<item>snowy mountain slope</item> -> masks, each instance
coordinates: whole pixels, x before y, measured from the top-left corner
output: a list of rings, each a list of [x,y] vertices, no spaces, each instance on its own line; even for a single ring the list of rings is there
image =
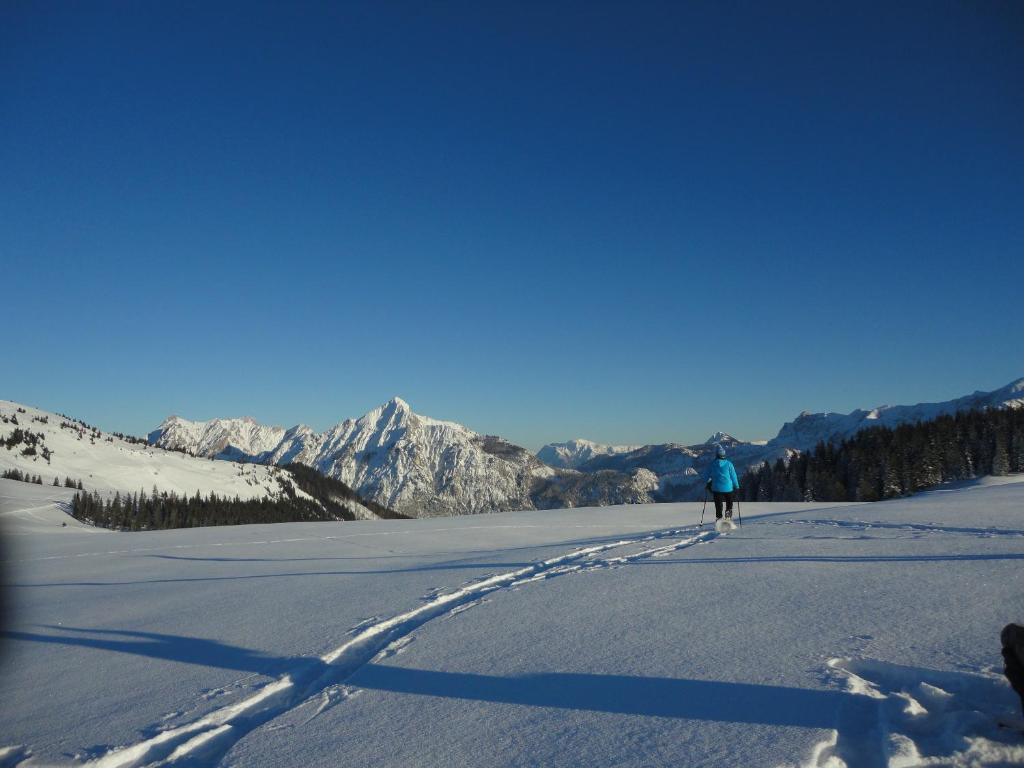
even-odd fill
[[[93,527],[74,518],[65,511],[76,491],[72,489],[6,480],[0,480],[0,536],[23,536],[29,534],[49,533],[58,527],[75,533],[103,534],[112,532],[106,529]]]
[[[0,449],[0,470],[15,469],[42,477],[43,483],[49,485],[56,476],[62,484],[66,477],[81,481],[89,491],[132,493],[157,487],[162,491],[191,495],[212,493],[245,499],[279,495],[282,491],[281,482],[291,483],[286,476],[275,468],[240,463],[211,461],[165,450],[142,443],[131,443],[111,434],[97,431],[67,417],[0,399],[0,417],[9,421],[0,423],[0,438],[7,438],[18,428],[43,436],[35,455],[24,455],[24,444]],[[48,462],[42,454],[43,446],[52,453]]]
[[[34,453],[26,453],[28,445],[24,442],[8,447],[0,444],[0,471],[15,470],[42,478],[44,485],[52,487],[55,476],[62,485],[68,477],[74,482],[81,481],[84,489],[103,494],[149,492],[155,487],[160,491],[190,496],[216,494],[222,497],[246,499],[277,498],[289,492],[301,498],[313,498],[286,472],[277,467],[230,461],[213,461],[155,447],[139,441],[129,441],[66,417],[9,401],[0,401],[0,441],[5,442],[18,428],[32,433]],[[357,519],[377,519],[378,515],[358,499],[337,500]],[[254,422],[241,422],[250,436],[261,434]],[[213,441],[205,444],[221,453]],[[205,440],[210,433],[195,432]]]
[[[614,455],[634,451],[641,446],[624,446],[600,444],[580,438],[561,443],[550,443],[541,448],[536,455],[539,460],[552,467],[573,469],[598,456]]]
[[[662,504],[388,522],[290,524],[95,536],[53,528],[12,537],[5,565],[14,607],[0,683],[0,730],[12,764],[119,766],[319,766],[351,765],[739,766],[1000,766],[1024,764],[1024,742],[994,724],[1018,706],[999,670],[998,629],[1023,613],[1020,563],[1024,558],[1024,483],[961,485],[907,499],[868,505],[744,504],[745,525],[727,537],[696,528],[699,505]],[[0,480],[6,511],[38,506],[38,498],[14,499],[27,485]]]
[[[301,462],[350,485],[363,496],[398,511],[420,517],[535,508],[541,506],[574,506],[599,497],[610,503],[649,501],[644,478],[637,479],[630,475],[597,478],[547,467],[523,449],[498,437],[480,435],[459,424],[415,414],[406,402],[397,397],[357,419],[349,419],[320,434],[301,426],[283,432],[276,446],[253,443],[254,454],[239,454],[240,441],[232,442],[236,421],[188,422],[188,429],[180,429],[172,418],[149,436],[152,444],[212,457],[220,455],[230,445],[234,456],[257,462],[278,463]]]
[[[813,448],[818,442],[844,439],[865,428],[876,426],[894,427],[900,424],[928,420],[965,410],[995,408],[1024,408],[1024,379],[1019,379],[999,389],[989,392],[978,391],[972,394],[945,402],[890,406],[886,405],[867,410],[856,410],[848,414],[828,413],[802,413],[794,420],[785,424],[774,439],[769,442],[769,446],[793,448],[801,451]]]

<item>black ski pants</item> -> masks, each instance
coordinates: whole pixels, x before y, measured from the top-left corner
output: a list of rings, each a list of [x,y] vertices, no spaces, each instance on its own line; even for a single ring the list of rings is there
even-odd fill
[[[721,519],[723,515],[723,503],[725,504],[726,514],[731,517],[733,508],[734,492],[721,492],[713,491],[714,500],[716,515],[716,519]]]

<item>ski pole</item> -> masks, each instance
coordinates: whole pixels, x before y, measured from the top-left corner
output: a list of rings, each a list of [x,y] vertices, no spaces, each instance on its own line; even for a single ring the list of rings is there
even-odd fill
[[[742,520],[741,505],[739,497],[737,495],[736,505],[737,503],[737,510],[739,525],[742,526]]]
[[[705,485],[704,499],[700,521],[698,528],[699,530],[703,524],[704,514],[706,509],[707,499],[707,489]]]

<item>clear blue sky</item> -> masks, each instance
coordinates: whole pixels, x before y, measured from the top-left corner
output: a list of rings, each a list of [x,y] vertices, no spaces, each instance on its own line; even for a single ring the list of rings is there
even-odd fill
[[[768,437],[797,412],[944,399],[1024,377],[1024,5],[1017,3],[422,3],[5,3],[0,11],[0,316],[4,325],[0,396],[79,416],[103,427],[145,434],[171,412],[194,418],[249,414],[265,422],[323,428],[400,394],[418,411],[535,447],[576,436],[615,442],[699,441],[718,428],[745,438]]]

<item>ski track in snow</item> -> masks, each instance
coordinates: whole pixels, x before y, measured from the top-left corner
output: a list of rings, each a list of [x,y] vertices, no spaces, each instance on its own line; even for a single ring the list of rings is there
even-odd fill
[[[8,768],[16,765],[30,756],[31,752],[21,745],[15,745],[17,746],[0,747],[0,768]]]
[[[990,672],[954,672],[898,665],[871,659],[834,658],[828,661],[830,678],[850,695],[840,708],[836,729],[812,751],[811,758],[799,768],[909,768],[921,766],[947,766],[951,768],[1024,764],[1024,744],[1014,732],[999,727],[1000,720],[1013,720],[1017,710],[1016,698],[1003,676]]]
[[[40,516],[36,512],[51,512],[55,507],[51,501],[41,505],[0,512],[0,519],[11,519],[24,521],[37,524],[43,527],[50,527],[54,525],[52,521]],[[91,534],[99,534],[108,533],[103,529],[99,529],[84,525],[69,516],[67,522],[72,524],[69,528],[69,532]],[[36,535],[38,530],[21,531],[5,529],[4,536],[13,536]],[[57,504],[58,508],[65,512],[63,505]],[[2,753],[0,753],[0,759],[4,759]]]
[[[135,743],[112,748],[99,757],[72,764],[94,768],[137,768],[175,765],[208,766],[217,764],[230,749],[250,732],[284,714],[315,702],[316,708],[306,722],[355,694],[343,684],[359,669],[376,658],[384,658],[401,652],[412,639],[411,633],[435,618],[450,616],[481,604],[487,594],[572,573],[613,568],[643,559],[663,557],[695,545],[712,541],[721,535],[714,531],[700,531],[693,525],[578,549],[512,571],[481,577],[449,592],[432,592],[421,606],[387,619],[364,622],[350,632],[350,639],[320,658],[310,658],[241,700],[210,711],[191,722],[171,727],[159,722],[143,729],[142,734],[154,734]],[[632,547],[624,554],[602,557],[605,553]],[[203,701],[220,694],[219,690],[202,694]],[[668,538],[671,542],[648,546]]]

